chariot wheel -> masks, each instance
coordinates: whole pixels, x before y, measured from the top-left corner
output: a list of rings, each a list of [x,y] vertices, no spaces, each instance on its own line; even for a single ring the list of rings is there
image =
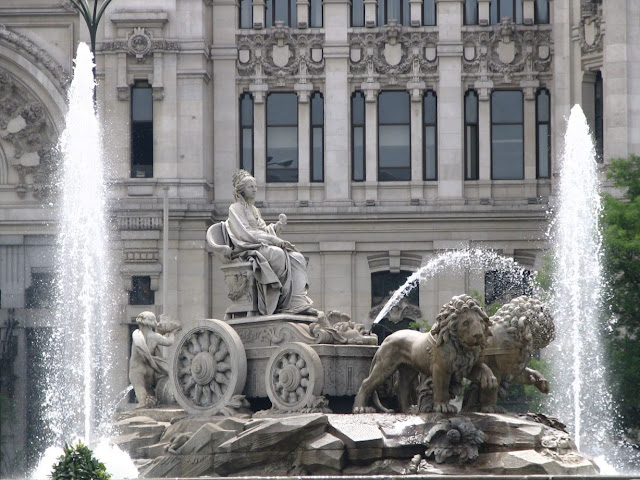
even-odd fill
[[[310,406],[317,396],[321,395],[324,384],[324,373],[320,357],[310,346],[298,342],[283,344],[272,354],[267,363],[265,374],[265,383],[268,396],[275,408],[286,411],[297,411]]]
[[[175,399],[183,409],[192,414],[208,413],[213,415],[220,409],[226,407],[233,396],[241,394],[246,381],[247,365],[245,350],[241,340],[235,330],[223,321],[210,319],[198,321],[186,327],[184,335],[173,344],[171,353],[170,380]]]

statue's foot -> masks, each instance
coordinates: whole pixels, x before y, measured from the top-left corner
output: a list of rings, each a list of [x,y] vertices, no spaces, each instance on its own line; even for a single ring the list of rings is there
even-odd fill
[[[353,413],[356,414],[376,413],[376,409],[374,407],[366,406],[362,406],[360,407],[354,407],[353,409]]]

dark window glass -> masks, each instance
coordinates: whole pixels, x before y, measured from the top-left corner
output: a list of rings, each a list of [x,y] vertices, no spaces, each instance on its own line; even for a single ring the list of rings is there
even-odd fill
[[[352,167],[352,179],[355,181],[365,181],[365,164],[366,160],[365,137],[365,103],[364,94],[360,91],[356,91],[351,98],[351,121]]]
[[[601,72],[599,70],[596,76],[594,92],[594,106],[595,113],[594,130],[596,158],[599,163],[603,162],[603,80]]]
[[[378,0],[378,25],[387,25],[390,20],[395,20],[398,25],[410,25],[410,13],[409,0]]]
[[[423,107],[424,129],[423,133],[424,139],[424,161],[423,170],[424,180],[437,180],[437,104],[435,92],[431,91],[427,91],[423,98]]]
[[[273,26],[273,0],[265,0],[265,27],[268,28]]]
[[[253,150],[254,130],[253,128],[254,122],[253,101],[252,94],[245,93],[240,96],[240,147],[240,168],[244,169],[253,174],[254,172],[254,159]]]
[[[241,0],[239,5],[240,9],[240,28],[245,29],[249,29],[253,27],[253,9],[252,0]]]
[[[314,28],[318,28],[322,27],[323,23],[323,15],[322,0],[310,0],[310,27]]]
[[[378,181],[411,180],[410,149],[410,103],[409,92],[381,92],[378,97]]]
[[[392,273],[388,271],[376,272],[371,274],[371,298],[372,296],[371,305],[373,307],[379,305],[405,283],[407,279],[413,272],[407,271],[401,271],[397,273]],[[406,297],[409,302],[414,305],[419,306],[419,289],[416,285],[409,293]]]
[[[478,116],[478,99],[477,94],[473,89],[466,92],[464,101],[465,113],[465,180],[475,180],[479,179],[479,161]]]
[[[536,101],[537,139],[537,178],[550,178],[550,101],[548,89],[540,89],[537,94]]]
[[[485,301],[486,305],[490,305],[496,302],[507,303],[517,297],[523,295],[533,295],[533,285],[530,271],[524,269],[521,275],[496,270],[485,272]]]
[[[296,0],[265,0],[265,11],[266,27],[268,28],[274,26],[276,21],[282,21],[285,26],[290,26],[295,28],[297,25],[297,19]]]
[[[351,27],[362,27],[365,25],[364,4],[364,0],[352,0],[351,5]]]
[[[523,114],[522,91],[493,91],[491,97],[491,133],[492,155],[492,179],[498,180],[511,179],[524,179],[523,125]]]
[[[153,305],[155,302],[155,293],[151,288],[151,278],[148,276],[132,276],[132,288],[129,295],[129,305]]]
[[[297,95],[293,93],[272,93],[267,98],[267,157],[266,161],[267,177],[267,182],[298,182],[298,128]]]
[[[49,272],[32,272],[31,277],[31,284],[25,291],[25,304],[26,308],[50,308],[54,305],[55,299],[55,277],[53,273]]]
[[[478,0],[465,0],[464,13],[464,25],[478,25]]]
[[[492,0],[490,6],[490,24],[496,24],[501,23],[503,18],[506,17],[510,18],[515,24],[522,24],[522,0]]]
[[[323,97],[321,93],[315,92],[311,98],[311,182],[320,182],[324,181],[324,169],[323,165],[324,147],[324,114]]]
[[[428,26],[436,26],[436,7],[435,0],[423,0],[423,25]]]
[[[549,0],[535,0],[535,24],[549,24]]]
[[[131,178],[149,178],[153,177],[153,108],[152,87],[146,82],[136,82],[131,91]]]

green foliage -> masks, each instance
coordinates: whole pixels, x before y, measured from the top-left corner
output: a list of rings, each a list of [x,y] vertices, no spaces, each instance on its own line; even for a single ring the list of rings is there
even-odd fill
[[[419,320],[410,322],[409,327],[411,329],[426,332],[430,331],[431,327],[431,326],[425,318],[420,318]]]
[[[640,333],[640,157],[631,154],[627,159],[612,159],[607,175],[615,187],[625,195],[621,198],[608,194],[603,195],[603,222],[604,262],[608,284],[608,301],[615,321],[606,339],[611,370],[610,379],[615,399],[625,427],[640,426],[640,408],[637,401],[637,388],[640,383],[640,347],[638,340]]]
[[[477,290],[473,290],[469,295],[474,298],[485,311],[488,316],[490,317],[496,313],[503,305],[502,303],[498,302],[494,302],[488,305],[486,303],[484,294],[483,294]]]
[[[106,471],[104,464],[96,459],[93,455],[91,450],[80,442],[74,446],[65,445],[64,450],[64,454],[58,459],[58,463],[53,466],[52,480],[109,480],[110,476]]]

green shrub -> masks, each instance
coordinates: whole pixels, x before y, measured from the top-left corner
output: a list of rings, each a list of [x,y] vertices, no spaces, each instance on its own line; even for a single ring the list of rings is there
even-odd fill
[[[53,466],[52,480],[110,480],[110,475],[106,472],[105,465],[94,457],[91,450],[80,442],[74,446],[65,445],[64,450],[64,454],[58,459],[58,463]]]

